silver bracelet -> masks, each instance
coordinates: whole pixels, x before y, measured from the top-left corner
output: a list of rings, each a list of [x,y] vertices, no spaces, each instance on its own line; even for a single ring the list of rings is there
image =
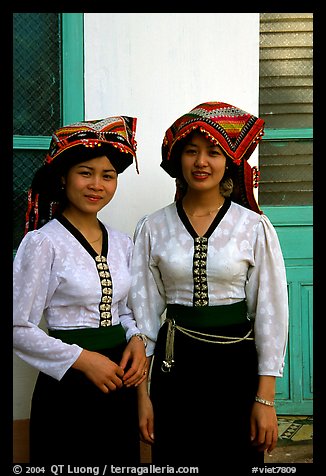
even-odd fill
[[[144,334],[138,333],[136,334],[135,334],[131,337],[136,337],[144,343],[145,349],[147,346],[147,338]]]
[[[263,399],[256,395],[255,397],[255,401],[264,405],[271,406],[272,408],[275,404],[275,402],[274,401],[270,401]]]

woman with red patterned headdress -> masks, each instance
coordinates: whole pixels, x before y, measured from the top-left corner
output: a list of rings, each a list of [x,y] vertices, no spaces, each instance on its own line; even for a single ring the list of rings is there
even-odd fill
[[[127,296],[131,280],[130,267],[133,244],[129,236],[101,222],[97,217],[98,212],[110,202],[116,192],[118,176],[136,159],[135,118],[119,116],[96,121],[81,122],[60,128],[53,134],[49,151],[44,164],[36,173],[28,197],[28,208],[26,218],[26,233],[18,249],[14,262],[14,321],[13,336],[14,350],[19,357],[39,371],[32,399],[30,423],[30,462],[34,464],[83,463],[139,464],[139,441],[136,386],[145,378],[146,368],[145,345],[131,310],[127,305]],[[40,324],[43,316],[47,332]]]
[[[152,445],[152,461],[157,464],[197,465],[202,475],[205,468],[226,463],[232,471],[237,465],[250,467],[264,462],[264,451],[272,451],[276,444],[278,435],[277,420],[274,404],[276,378],[283,375],[288,323],[287,285],[283,257],[275,230],[256,202],[253,191],[258,182],[258,172],[247,161],[263,134],[263,120],[234,106],[220,102],[202,103],[175,121],[166,132],[162,147],[162,168],[176,180],[177,192],[173,203],[141,219],[136,229],[129,303],[134,313],[138,328],[148,338],[147,355],[152,362],[150,384],[145,381],[138,387],[141,433],[144,440]]]

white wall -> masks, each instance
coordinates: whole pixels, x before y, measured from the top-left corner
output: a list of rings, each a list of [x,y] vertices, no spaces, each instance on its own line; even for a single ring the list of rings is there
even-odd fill
[[[140,175],[136,174],[135,166],[129,167],[119,178],[119,186],[115,198],[101,214],[101,218],[115,227],[132,234],[138,219],[143,215],[171,202],[174,196],[174,181],[159,167],[161,145],[165,131],[177,118],[201,102],[210,101],[224,101],[254,113],[258,113],[259,45],[259,13],[85,13],[85,101],[86,119],[98,119],[113,115],[130,115],[138,118],[137,138]],[[14,355],[14,398],[13,409],[14,419],[29,418],[31,396],[37,372]]]
[[[140,175],[136,174],[135,167],[129,167],[119,178],[118,190],[111,204],[101,212],[101,218],[112,225],[131,234],[140,217],[173,201],[174,193],[174,180],[167,175],[160,166],[162,141],[166,129],[180,116],[203,101],[223,101],[240,107],[252,113],[258,113],[259,55],[259,13],[91,13],[85,15],[85,38],[86,42],[85,59],[85,103],[86,119],[97,119],[112,115],[130,115],[139,118],[136,134]]]

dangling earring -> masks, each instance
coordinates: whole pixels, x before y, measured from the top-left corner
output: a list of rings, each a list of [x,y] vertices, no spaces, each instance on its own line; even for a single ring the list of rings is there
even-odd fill
[[[55,213],[58,208],[59,204],[59,202],[55,201],[51,201],[49,207],[49,220],[53,220],[52,219]],[[64,188],[63,186],[62,188]]]

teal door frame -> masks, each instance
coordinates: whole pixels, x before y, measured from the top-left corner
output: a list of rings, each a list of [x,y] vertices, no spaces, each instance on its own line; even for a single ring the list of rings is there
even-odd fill
[[[61,109],[62,125],[73,123],[84,119],[84,13],[62,13],[62,82]],[[47,136],[13,136],[13,149],[27,149],[48,150],[51,137]]]
[[[62,13],[62,42],[63,48],[62,52],[63,64],[63,71],[62,114],[63,125],[70,124],[84,119],[84,28],[84,13]]]
[[[284,257],[287,275],[289,298],[289,331],[288,344],[283,378],[277,378],[276,395],[277,414],[308,415],[313,415],[313,213],[312,206],[299,206],[297,207],[262,207],[263,211],[269,218],[275,227],[280,241]]]

